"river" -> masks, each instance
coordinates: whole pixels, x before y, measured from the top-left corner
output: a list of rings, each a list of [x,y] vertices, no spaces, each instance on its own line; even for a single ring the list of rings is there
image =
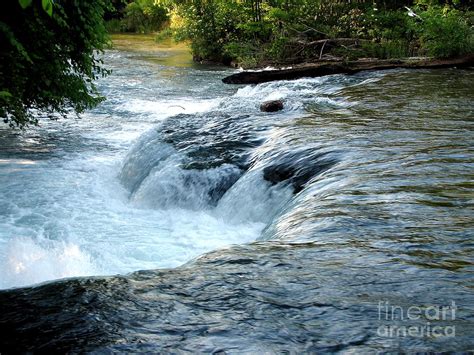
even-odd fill
[[[116,48],[105,52],[104,61],[114,73],[97,84],[108,100],[80,117],[55,121],[41,120],[40,125],[21,132],[0,126],[0,289],[0,350],[120,351],[256,352],[462,351],[474,349],[474,230],[473,225],[474,99],[472,70],[395,70],[266,83],[254,86],[229,86],[220,81],[234,69],[193,64],[185,46],[153,45],[149,37],[115,37]],[[272,114],[259,112],[260,102],[282,98],[286,109]]]

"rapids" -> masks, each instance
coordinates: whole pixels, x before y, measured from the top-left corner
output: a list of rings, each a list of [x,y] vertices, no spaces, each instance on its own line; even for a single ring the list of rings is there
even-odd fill
[[[465,351],[474,348],[474,310],[473,173],[474,155],[472,70],[399,70],[266,83],[254,86],[227,86],[219,80],[233,70],[193,64],[184,48],[142,46],[131,52],[124,37],[103,58],[114,74],[98,83],[108,100],[83,116],[54,122],[46,121],[23,132],[0,127],[0,287],[7,290],[0,292],[0,350],[119,351],[259,352],[268,351]],[[455,336],[414,336],[388,335],[387,327],[426,327],[427,317],[414,320],[389,319],[384,307],[443,307],[455,305],[455,318],[431,320],[430,326],[455,327]],[[285,110],[272,114],[259,112],[261,101],[284,99]]]

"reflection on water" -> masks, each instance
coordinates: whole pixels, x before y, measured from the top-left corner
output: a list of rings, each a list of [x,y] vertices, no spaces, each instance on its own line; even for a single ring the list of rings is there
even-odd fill
[[[191,51],[187,44],[183,42],[179,43],[175,43],[172,39],[164,39],[157,41],[155,39],[155,35],[123,34],[115,34],[111,36],[112,38],[113,48],[122,51],[130,52],[130,58],[147,61],[160,65],[169,67],[170,70],[174,67],[194,67],[199,65],[192,61]]]

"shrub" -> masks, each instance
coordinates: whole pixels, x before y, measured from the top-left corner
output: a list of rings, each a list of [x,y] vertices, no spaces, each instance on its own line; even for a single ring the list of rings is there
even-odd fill
[[[474,34],[468,23],[460,11],[447,7],[431,7],[426,10],[419,13],[422,21],[412,24],[418,34],[422,48],[430,55],[436,57],[450,57],[467,53],[472,52],[474,48]]]
[[[110,19],[110,20],[106,22],[106,26],[107,32],[112,33],[117,33],[122,31],[122,23],[120,19]]]
[[[159,42],[172,39],[173,37],[173,31],[168,27],[167,27],[155,35],[155,41],[158,42]]]
[[[396,58],[401,58],[408,57],[414,55],[413,48],[410,43],[405,40],[401,39],[395,40],[386,40],[384,39],[379,42],[363,42],[361,46],[364,54],[366,56],[385,59]]]
[[[260,48],[251,43],[247,42],[230,42],[224,46],[223,51],[224,56],[231,59],[236,61],[241,66],[245,68],[255,67],[258,63],[257,59]]]
[[[121,21],[121,30],[127,32],[147,33],[161,30],[163,26],[168,20],[167,10],[165,8],[155,4],[154,0],[138,0],[128,4],[124,11],[124,15]]]

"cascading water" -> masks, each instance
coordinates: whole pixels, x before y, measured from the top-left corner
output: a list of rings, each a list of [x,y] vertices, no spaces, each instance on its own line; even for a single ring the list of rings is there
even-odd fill
[[[41,126],[22,132],[0,129],[0,287],[6,289],[77,276],[94,276],[48,283],[40,287],[0,291],[0,350],[113,351],[175,351],[232,352],[331,351],[364,352],[397,349],[408,351],[464,350],[473,348],[474,316],[472,286],[472,171],[473,157],[471,71],[395,71],[267,83],[255,86],[231,87],[219,82],[229,69],[197,67],[180,59],[175,67],[150,53],[108,52],[105,58],[115,73],[99,83],[108,100],[79,120],[43,121]],[[404,324],[398,320],[388,323],[378,315],[380,301],[400,307],[457,304],[456,319],[431,322],[456,327],[456,337],[391,337],[380,333],[379,326]],[[283,98],[286,109],[276,114],[259,113],[261,101]],[[410,325],[424,326],[423,318]]]
[[[237,90],[225,86],[218,81],[224,72],[188,69],[177,69],[172,79],[145,80],[156,67],[149,63],[129,59],[122,52],[108,53],[108,61],[114,69],[114,75],[102,82],[102,89],[110,99],[95,111],[85,114],[82,120],[43,122],[41,126],[25,132],[2,131],[8,149],[4,150],[2,165],[2,200],[7,204],[1,211],[0,263],[4,272],[0,280],[0,288],[23,286],[65,277],[114,274],[161,267],[175,267],[208,251],[228,245],[246,243],[256,240],[274,215],[292,198],[295,187],[283,177],[281,182],[265,178],[266,164],[271,164],[275,141],[271,136],[273,127],[283,124],[301,114],[302,106],[314,93],[329,94],[341,87],[345,79],[306,79],[287,84],[270,83],[259,88],[244,87]],[[269,116],[258,112],[259,102],[272,98],[286,98],[287,108],[283,114]],[[183,72],[190,76],[181,82],[173,80]],[[346,105],[335,100],[330,105]],[[207,85],[202,87],[203,74]],[[262,145],[265,140],[272,143]]]

